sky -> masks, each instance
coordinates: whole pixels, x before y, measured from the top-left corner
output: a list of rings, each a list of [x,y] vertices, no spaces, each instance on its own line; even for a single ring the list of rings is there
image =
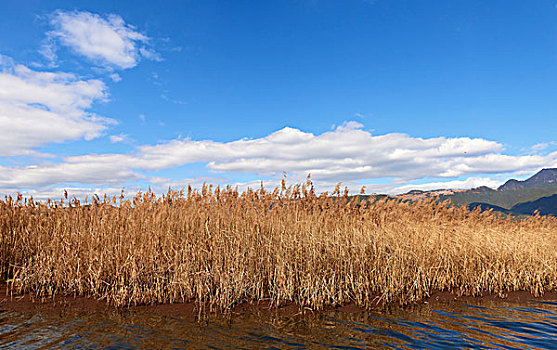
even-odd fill
[[[401,193],[413,189],[496,187],[509,178],[523,179],[544,168],[557,166],[557,1],[406,1],[402,0],[166,1],[156,2],[118,1],[3,0],[0,13],[0,178],[0,195],[20,193],[39,199],[60,198],[64,190],[76,197],[153,189],[159,192],[207,183],[245,187],[275,187],[285,175],[289,183],[302,182],[309,173],[318,191],[330,191],[339,181],[354,191],[365,185],[368,193]]]

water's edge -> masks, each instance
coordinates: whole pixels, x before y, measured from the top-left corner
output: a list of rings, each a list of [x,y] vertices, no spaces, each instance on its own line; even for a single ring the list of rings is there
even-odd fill
[[[110,312],[115,311],[119,312],[136,311],[154,312],[171,316],[200,316],[204,314],[229,314],[236,315],[257,310],[279,312],[288,315],[306,312],[323,311],[333,311],[351,313],[363,313],[371,311],[385,311],[391,308],[412,307],[422,304],[430,304],[443,303],[455,301],[460,302],[474,303],[490,301],[501,301],[509,303],[519,303],[557,300],[557,290],[546,291],[542,296],[535,296],[526,291],[511,291],[502,296],[495,294],[485,293],[480,296],[469,296],[463,295],[458,291],[433,291],[428,298],[412,303],[401,305],[395,302],[385,303],[377,296],[377,302],[366,309],[359,306],[352,302],[339,306],[328,306],[321,310],[314,310],[297,304],[293,302],[283,302],[277,306],[265,300],[259,301],[247,301],[234,306],[229,310],[221,310],[205,307],[194,302],[186,302],[166,303],[150,305],[132,305],[116,308],[105,301],[83,296],[74,296],[58,295],[53,298],[36,299],[29,293],[22,295],[10,295],[6,285],[0,285],[0,311],[43,313],[57,313],[70,310],[77,312]]]

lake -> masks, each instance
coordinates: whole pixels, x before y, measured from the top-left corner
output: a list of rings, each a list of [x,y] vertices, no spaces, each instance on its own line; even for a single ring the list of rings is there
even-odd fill
[[[422,304],[404,308],[394,307],[387,311],[377,311],[352,313],[335,311],[294,313],[288,314],[274,311],[256,310],[237,315],[223,316],[212,316],[201,322],[190,316],[171,316],[149,311],[105,311],[80,314],[67,310],[57,315],[50,313],[36,313],[0,312],[0,349],[133,349],[137,348],[156,349],[174,348],[179,349],[352,349],[434,349],[459,348],[482,349],[557,349],[557,301],[532,301],[519,303],[497,300],[472,302],[440,302],[432,304]]]

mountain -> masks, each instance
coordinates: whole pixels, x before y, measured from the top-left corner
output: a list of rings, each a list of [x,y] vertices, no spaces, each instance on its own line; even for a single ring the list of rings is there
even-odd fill
[[[542,215],[552,215],[557,217],[557,194],[554,195],[540,198],[536,200],[521,203],[514,205],[510,210],[502,207],[485,203],[479,203],[477,202],[468,204],[469,210],[474,210],[478,208],[482,211],[489,210],[506,214],[519,215],[534,215],[535,211]]]
[[[460,206],[466,206],[472,210],[477,208],[514,215],[530,215],[537,209],[541,215],[553,214],[557,217],[557,168],[547,168],[540,171],[526,180],[522,181],[511,179],[497,189],[493,189],[485,186],[467,190],[460,190],[442,189],[427,191],[413,190],[406,193],[394,196],[403,200],[415,201],[430,198],[436,198],[440,201],[449,200],[453,205]]]
[[[541,187],[553,184],[557,184],[557,168],[546,168],[537,173],[531,177],[523,181],[512,179],[509,180],[502,185],[496,190],[502,191],[512,189],[516,190],[517,189],[536,187]]]
[[[449,200],[456,205],[468,205],[472,203],[483,203],[501,207],[506,209],[510,209],[514,206],[520,203],[534,201],[540,198],[557,194],[557,183],[550,183],[544,186],[501,190],[495,190],[485,187],[458,192],[450,195],[443,195],[438,198],[441,200]]]
[[[512,207],[510,211],[515,214],[520,214],[533,215],[535,211],[538,211],[540,215],[550,215],[557,216],[557,194],[554,195],[540,198],[534,201],[526,202],[518,204]]]
[[[488,205],[495,206],[510,210],[516,205],[522,203],[535,201],[541,198],[557,194],[557,168],[547,168],[540,171],[526,180],[522,181],[513,179],[509,180],[503,185],[496,190],[484,186],[477,188],[439,196],[439,200],[449,200],[456,205],[466,205],[475,204],[475,208],[480,203]]]

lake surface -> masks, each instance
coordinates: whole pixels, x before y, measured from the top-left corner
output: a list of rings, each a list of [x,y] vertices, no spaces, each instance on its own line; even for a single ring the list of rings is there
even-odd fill
[[[102,312],[86,314],[72,314],[70,310],[61,315],[0,312],[0,349],[133,349],[137,348],[156,349],[176,348],[199,349],[252,349],[256,348],[273,349],[435,349],[458,348],[491,349],[557,349],[557,302],[540,301],[519,304],[500,301],[491,301],[472,304],[463,302],[439,303],[383,312],[347,313],[335,311],[289,315],[264,310],[228,317],[214,317],[200,323],[193,318],[162,315],[151,312]]]

